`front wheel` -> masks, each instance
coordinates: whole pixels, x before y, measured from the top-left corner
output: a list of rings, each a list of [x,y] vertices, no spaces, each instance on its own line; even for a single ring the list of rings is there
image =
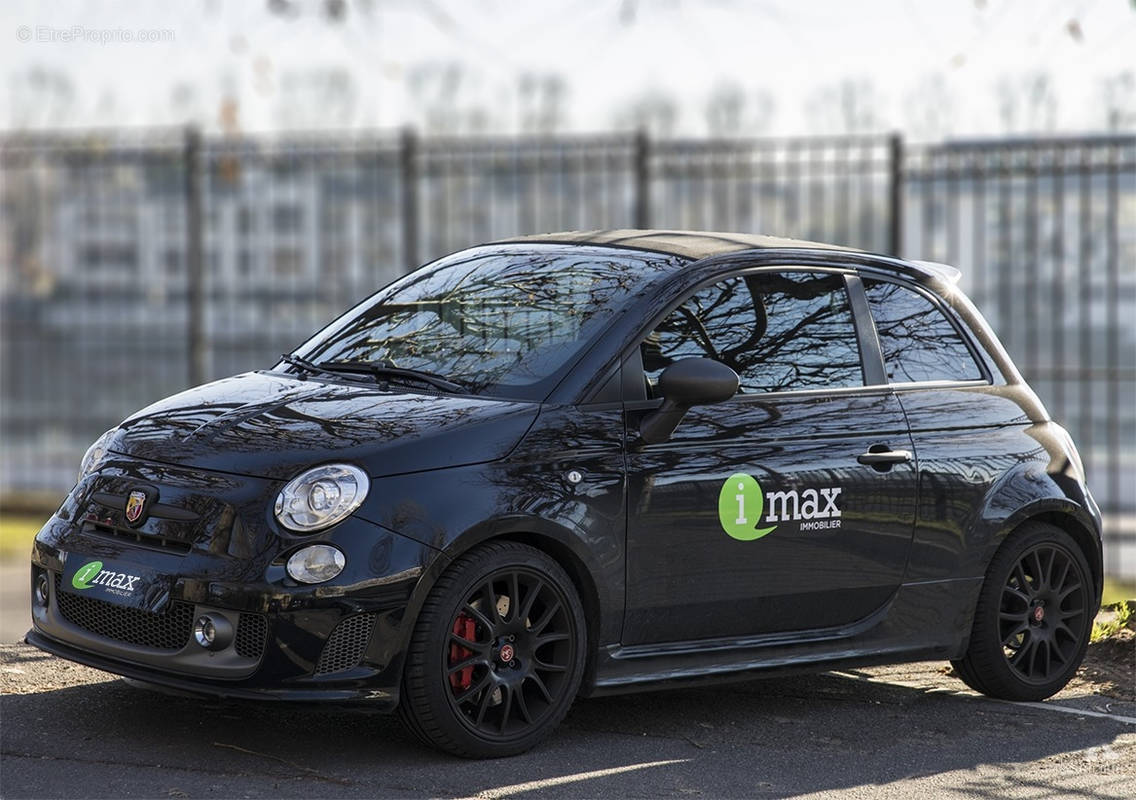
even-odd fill
[[[1036,701],[1052,696],[1069,682],[1084,657],[1091,629],[1095,593],[1089,567],[1081,550],[1066,532],[1046,523],[1030,523],[1013,533],[994,556],[979,596],[969,646],[963,659],[951,662],[958,674],[971,687],[989,696],[1018,701]]]
[[[408,650],[399,711],[403,722],[423,741],[442,750],[464,757],[499,757],[527,751],[560,723],[573,701],[581,681],[587,640],[583,609],[572,582],[560,565],[545,553],[523,544],[505,541],[483,544],[456,560],[434,586],[423,607]]]

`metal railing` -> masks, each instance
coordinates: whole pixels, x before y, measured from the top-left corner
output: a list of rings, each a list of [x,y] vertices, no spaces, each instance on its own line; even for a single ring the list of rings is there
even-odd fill
[[[896,136],[715,140],[650,140],[645,134],[530,138],[435,139],[412,134],[235,139],[172,131],[0,136],[0,362],[0,496],[39,491],[62,493],[70,484],[84,447],[102,431],[142,404],[202,381],[266,365],[356,301],[415,265],[471,244],[520,233],[570,229],[645,227],[754,231],[819,240],[957,264],[964,284],[1053,413],[1077,437],[1098,499],[1108,514],[1115,570],[1136,573],[1136,217],[1136,135],[910,145]]]

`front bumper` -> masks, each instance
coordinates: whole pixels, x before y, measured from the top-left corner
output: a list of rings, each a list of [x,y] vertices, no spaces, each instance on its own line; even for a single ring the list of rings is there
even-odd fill
[[[360,702],[381,711],[396,707],[407,631],[407,607],[423,572],[438,554],[429,547],[356,517],[347,519],[322,534],[293,541],[279,536],[263,523],[264,496],[279,487],[264,485],[246,493],[247,503],[233,503],[225,536],[204,517],[172,547],[157,544],[144,526],[134,542],[123,536],[114,511],[92,504],[99,490],[77,486],[62,509],[37,535],[31,565],[32,623],[27,642],[48,652],[130,678],[183,691],[224,697]],[[92,593],[62,588],[68,566],[94,559],[131,565],[169,579],[168,599],[155,610],[129,607]],[[348,565],[335,580],[309,587],[294,582],[284,573],[283,562],[294,547],[316,541],[331,543],[343,551]],[[216,650],[200,646],[193,637],[194,622],[205,613],[225,620],[231,628],[232,639]],[[185,485],[168,469],[150,479],[171,502],[167,508],[182,507],[174,487]],[[157,532],[172,540],[180,534],[168,521]],[[36,582],[46,589],[46,602],[36,602]]]
[[[395,711],[399,700],[397,684],[384,688],[377,686],[324,686],[280,688],[222,683],[198,680],[158,670],[141,667],[133,663],[95,654],[54,639],[33,628],[25,637],[25,642],[58,657],[146,683],[191,694],[238,700],[269,700],[321,703],[333,702],[364,706],[369,710],[383,713]]]

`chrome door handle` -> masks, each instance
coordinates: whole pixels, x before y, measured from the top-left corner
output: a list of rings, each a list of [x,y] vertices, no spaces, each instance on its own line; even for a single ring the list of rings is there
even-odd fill
[[[894,451],[869,452],[862,454],[857,459],[859,463],[866,465],[873,465],[903,463],[908,462],[912,460],[912,455],[910,451],[904,450],[892,450]]]

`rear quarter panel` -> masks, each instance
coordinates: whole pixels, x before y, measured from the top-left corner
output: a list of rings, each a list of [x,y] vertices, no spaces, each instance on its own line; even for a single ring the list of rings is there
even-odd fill
[[[900,391],[900,398],[908,417],[919,466],[917,526],[906,577],[907,582],[984,576],[987,565],[1007,535],[1027,519],[1057,515],[1080,527],[1087,542],[1086,557],[1100,582],[1100,516],[1086,486],[1079,460],[1062,428],[1052,421],[1031,419],[1038,404],[1032,392],[1022,384],[996,386]]]

